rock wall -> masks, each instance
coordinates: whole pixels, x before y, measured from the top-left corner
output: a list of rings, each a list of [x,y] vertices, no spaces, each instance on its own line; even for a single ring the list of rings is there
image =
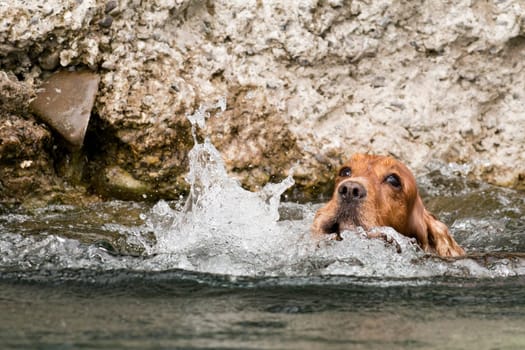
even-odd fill
[[[101,80],[84,148],[86,163],[82,176],[84,186],[107,196],[126,197],[126,185],[110,174],[122,174],[145,186],[138,186],[147,196],[173,198],[185,189],[186,155],[193,143],[187,116],[202,106],[212,106],[224,98],[228,109],[222,113],[212,110],[205,132],[222,152],[230,171],[250,189],[281,178],[293,167],[298,190],[308,196],[325,189],[340,161],[354,152],[392,154],[408,164],[417,175],[425,172],[428,163],[464,163],[469,176],[505,186],[525,189],[525,5],[520,1],[450,1],[446,2],[412,1],[270,1],[112,0],[106,1],[82,0],[36,2],[0,1],[0,69],[26,91],[33,92],[50,73],[59,70],[89,69],[100,74]],[[8,112],[24,121],[22,128],[43,129],[24,108],[12,108]],[[3,118],[0,127],[6,132],[15,130]],[[46,146],[37,148],[57,162]],[[34,168],[35,177],[40,175],[43,169]],[[19,157],[18,167],[27,158]]]

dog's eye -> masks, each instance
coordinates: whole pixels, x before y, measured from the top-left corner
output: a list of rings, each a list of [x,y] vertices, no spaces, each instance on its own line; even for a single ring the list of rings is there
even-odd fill
[[[339,176],[342,177],[350,177],[352,173],[351,168],[347,167],[343,167],[339,172]]]
[[[401,188],[401,181],[398,175],[394,174],[391,174],[387,176],[384,181],[393,187],[397,189]]]

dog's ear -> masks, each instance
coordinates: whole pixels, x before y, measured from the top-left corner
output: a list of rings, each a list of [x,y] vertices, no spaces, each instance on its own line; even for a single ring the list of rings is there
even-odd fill
[[[455,257],[465,255],[465,251],[457,243],[450,233],[446,225],[425,209],[425,220],[429,242],[429,244],[436,253],[443,257]]]
[[[436,253],[442,257],[455,257],[464,255],[465,251],[457,243],[451,235],[446,225],[429,212],[424,207],[420,198],[418,197],[414,206],[410,220],[410,224],[412,233],[417,239],[423,249],[427,252]]]

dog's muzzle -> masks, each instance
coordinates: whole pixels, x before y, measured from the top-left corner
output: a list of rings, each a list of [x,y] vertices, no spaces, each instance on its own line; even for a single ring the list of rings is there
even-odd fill
[[[348,180],[339,184],[338,189],[338,194],[341,199],[346,202],[353,202],[358,201],[364,199],[367,195],[367,191],[365,187],[360,183],[352,180]]]

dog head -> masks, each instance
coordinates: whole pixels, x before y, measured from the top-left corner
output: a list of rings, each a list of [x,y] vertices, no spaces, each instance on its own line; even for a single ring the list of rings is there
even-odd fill
[[[312,230],[316,233],[334,233],[338,234],[343,231],[354,229],[359,226],[367,230],[380,226],[388,226],[407,236],[416,238],[418,242],[425,251],[435,252],[443,256],[450,256],[461,255],[465,252],[459,247],[450,234],[446,226],[426,210],[419,195],[415,178],[409,169],[402,163],[391,157],[374,155],[356,154],[338,170],[333,195],[330,201],[316,213]]]

